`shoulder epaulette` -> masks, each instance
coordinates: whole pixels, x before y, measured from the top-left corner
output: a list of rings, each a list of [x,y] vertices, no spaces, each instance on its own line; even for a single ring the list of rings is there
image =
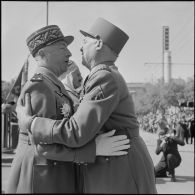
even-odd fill
[[[38,73],[34,74],[34,75],[31,79],[32,82],[38,82],[36,81],[40,82],[43,81],[43,75],[41,73]]]

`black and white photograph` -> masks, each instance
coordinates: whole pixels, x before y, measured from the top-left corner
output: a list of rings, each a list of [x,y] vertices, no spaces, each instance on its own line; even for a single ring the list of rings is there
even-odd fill
[[[194,194],[194,1],[1,1],[1,136],[1,187],[1,194],[76,194]]]

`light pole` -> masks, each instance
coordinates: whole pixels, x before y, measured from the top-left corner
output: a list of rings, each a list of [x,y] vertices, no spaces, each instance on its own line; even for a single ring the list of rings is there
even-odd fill
[[[48,23],[49,9],[49,3],[50,2],[46,1],[47,5],[46,3],[46,24],[48,27]]]

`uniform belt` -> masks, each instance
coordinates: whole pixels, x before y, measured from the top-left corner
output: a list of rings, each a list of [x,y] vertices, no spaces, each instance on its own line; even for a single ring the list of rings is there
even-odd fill
[[[132,129],[128,128],[124,129],[117,129],[114,135],[127,135],[127,138],[132,140],[139,137],[139,128]]]

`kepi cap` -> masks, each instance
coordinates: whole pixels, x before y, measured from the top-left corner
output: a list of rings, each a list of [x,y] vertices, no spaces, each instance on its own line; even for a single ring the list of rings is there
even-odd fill
[[[38,50],[44,47],[52,44],[58,41],[65,41],[67,44],[68,46],[74,39],[74,37],[72,36],[64,36],[60,29],[57,25],[49,25],[47,26],[42,28],[31,34],[26,40],[27,45],[33,57],[34,57]]]
[[[102,18],[98,18],[91,27],[88,31],[86,31],[80,30],[80,31],[84,36],[88,36],[93,38],[97,38],[98,36],[103,40],[103,44],[104,43],[118,55],[126,43],[129,38],[129,37],[126,33],[116,26],[108,21]]]

